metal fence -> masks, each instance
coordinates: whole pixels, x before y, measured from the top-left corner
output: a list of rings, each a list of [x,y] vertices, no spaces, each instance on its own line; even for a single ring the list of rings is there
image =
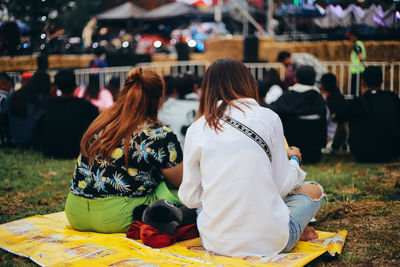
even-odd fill
[[[376,66],[382,69],[383,82],[381,88],[384,90],[389,90],[394,92],[400,95],[400,62],[389,63],[385,62],[365,62],[364,65],[367,66]],[[337,76],[338,86],[343,94],[346,96],[351,96],[351,81],[352,77],[351,70],[352,65],[348,62],[323,62],[327,67],[329,72],[331,72]],[[355,75],[356,81],[356,86],[359,86],[359,81],[361,80],[361,76],[359,73]],[[360,92],[359,88],[357,88],[357,92]]]
[[[189,71],[194,74],[200,77],[203,76],[206,69],[210,64],[210,62],[204,61],[186,61],[182,62],[165,62],[143,63],[136,65],[137,68],[138,66],[145,67],[149,67],[156,71],[159,75],[168,75],[177,76],[179,72],[185,72]],[[383,79],[382,89],[393,91],[400,95],[400,62],[391,63],[383,62],[365,62],[364,66],[377,66],[382,69]],[[346,97],[351,97],[351,63],[347,62],[333,61],[331,62],[323,62],[326,66],[329,72],[331,72],[337,76],[337,83],[340,90]],[[245,64],[256,79],[261,80],[264,78],[265,72],[272,68],[276,69],[280,75],[280,76],[283,81],[285,74],[285,68],[283,64],[279,63],[245,63]],[[356,75],[356,79],[360,80],[361,79],[360,75]],[[359,87],[356,92],[360,92]],[[357,87],[360,83],[356,83]]]
[[[184,73],[189,72],[194,75],[198,77],[203,77],[206,70],[211,63],[207,61],[175,61],[171,62],[161,62],[139,63],[134,67],[141,67],[150,68],[156,72],[161,76],[170,75],[174,77],[178,76],[179,73]]]
[[[135,67],[151,68],[161,76],[170,75],[175,77],[182,72],[189,72],[201,78],[210,64],[208,61],[175,61],[173,62],[163,62],[141,63],[134,66],[115,67],[96,69],[77,69],[74,71],[78,85],[83,86],[88,84],[90,74],[99,74],[100,86],[105,87],[111,78],[116,78],[120,80],[121,86],[129,72]],[[400,62],[389,63],[385,62],[365,62],[364,66],[377,66],[382,69],[383,79],[382,89],[393,91],[400,96]],[[329,71],[336,75],[338,87],[346,97],[351,97],[351,64],[348,62],[333,61],[331,62],[323,62]],[[244,63],[257,80],[263,80],[265,72],[272,68],[276,68],[282,80],[285,75],[285,67],[280,63]],[[15,83],[19,82],[22,75],[18,72],[10,72],[8,73]],[[54,75],[56,71],[52,70],[49,74]],[[359,74],[356,79],[361,79]]]
[[[89,76],[92,74],[99,74],[100,83],[100,87],[105,87],[111,78],[115,78],[119,79],[121,85],[125,83],[124,82],[128,74],[133,68],[132,66],[125,66],[121,67],[112,67],[106,68],[90,69],[92,68],[86,69],[78,69],[74,70],[75,75],[78,86],[84,86],[88,84],[89,80]]]
[[[365,62],[364,65],[367,66],[376,66],[381,68],[383,77],[382,89],[392,91],[400,95],[400,62],[389,63],[385,62]],[[352,97],[351,92],[351,81],[352,77],[351,68],[351,63],[347,62],[335,61],[330,62],[323,62],[327,68],[329,72],[335,74],[337,78],[337,84],[342,94],[344,94],[347,98]],[[285,69],[283,65],[279,63],[245,63],[246,65],[257,80],[262,80],[264,76],[264,70],[267,70],[271,68],[275,68],[280,74],[282,80],[284,79],[285,73]],[[357,79],[356,86],[359,86],[359,82],[361,79],[361,74],[356,74],[355,78]],[[356,92],[361,92],[360,88],[357,88]]]
[[[281,80],[283,80],[285,76],[285,68],[283,64],[279,63],[244,63],[249,69],[253,76],[258,80],[262,80],[264,79],[265,71],[267,71],[272,68],[276,69],[278,72],[280,76]]]
[[[7,72],[8,76],[9,75],[13,82],[15,84],[19,82],[20,82],[21,78],[21,73],[19,72]]]

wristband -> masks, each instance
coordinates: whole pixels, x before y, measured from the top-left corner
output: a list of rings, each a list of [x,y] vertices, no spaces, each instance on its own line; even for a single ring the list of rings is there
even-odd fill
[[[295,160],[298,164],[300,167],[300,161],[298,157],[299,156],[293,156],[289,159],[292,160],[292,159]]]
[[[298,154],[294,154],[289,158],[294,157],[296,157],[300,163],[302,161],[301,156],[297,155]]]

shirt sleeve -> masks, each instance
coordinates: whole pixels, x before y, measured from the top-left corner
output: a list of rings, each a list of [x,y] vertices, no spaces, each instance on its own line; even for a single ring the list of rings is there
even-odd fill
[[[283,92],[282,88],[278,85],[273,85],[269,90],[266,95],[266,103],[269,104],[270,104],[276,101],[283,93]]]
[[[201,200],[203,191],[201,183],[200,161],[201,155],[201,148],[196,142],[192,132],[193,128],[189,127],[186,137],[185,142],[184,150],[183,173],[183,180],[178,192],[178,195],[183,204],[184,204],[189,208],[197,208],[201,207]]]
[[[287,152],[284,139],[283,127],[281,121],[277,116],[277,121],[275,124],[275,131],[273,139],[273,145],[274,145],[272,153],[272,172],[274,181],[281,196],[284,197],[290,192],[299,184],[304,180],[306,176],[306,172],[303,171],[295,160],[289,160],[287,156]]]
[[[183,155],[181,148],[176,136],[169,128],[167,132],[163,127],[163,129],[166,133],[165,137],[155,141],[153,146],[152,155],[154,160],[160,164],[160,169],[165,169],[173,167],[177,165],[182,162]]]

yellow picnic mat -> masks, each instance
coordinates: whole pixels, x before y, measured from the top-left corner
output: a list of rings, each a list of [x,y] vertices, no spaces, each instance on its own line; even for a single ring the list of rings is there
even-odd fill
[[[229,257],[219,256],[204,250],[198,238],[178,243],[162,249],[153,249],[137,241],[125,238],[125,234],[104,234],[89,232],[79,232],[72,229],[67,220],[64,212],[60,212],[43,216],[39,215],[7,223],[0,225],[0,248],[20,256],[27,257],[41,266],[141,266],[145,267],[156,266],[204,266],[209,265],[222,266],[303,266],[327,251],[332,256],[341,253],[347,233],[345,230],[337,233],[319,232],[319,239],[308,242],[299,242],[290,253],[263,257]]]

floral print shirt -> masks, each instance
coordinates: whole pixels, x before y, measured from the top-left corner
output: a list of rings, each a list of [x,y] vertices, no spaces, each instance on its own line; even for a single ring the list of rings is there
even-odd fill
[[[145,196],[154,190],[164,178],[160,170],[175,166],[182,162],[182,151],[176,136],[168,127],[157,124],[148,127],[143,127],[132,135],[129,143],[128,170],[125,165],[124,149],[123,140],[120,146],[114,150],[109,161],[102,160],[98,160],[97,164],[91,165],[86,157],[80,154],[77,160],[72,182],[69,191],[75,195],[90,199],[102,198],[112,196],[119,196],[136,197]]]

